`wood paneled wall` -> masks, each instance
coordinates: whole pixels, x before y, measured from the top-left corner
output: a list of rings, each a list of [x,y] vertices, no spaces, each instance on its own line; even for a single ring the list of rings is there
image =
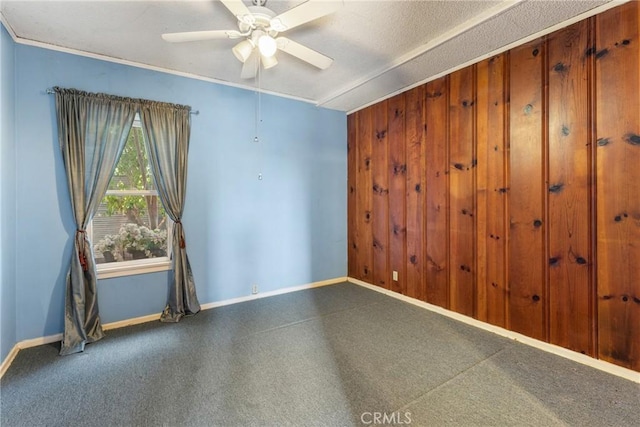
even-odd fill
[[[467,67],[348,116],[348,148],[349,276],[539,339],[640,371],[640,2],[630,2],[497,56]]]

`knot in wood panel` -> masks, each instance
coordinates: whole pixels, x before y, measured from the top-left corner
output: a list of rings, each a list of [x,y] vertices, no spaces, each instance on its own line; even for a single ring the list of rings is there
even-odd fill
[[[556,183],[558,184],[554,184],[549,187],[549,192],[553,193],[557,193],[561,192],[564,186],[564,184],[562,183]]]
[[[630,144],[636,146],[640,146],[640,135],[633,133],[629,133],[624,136],[625,141]]]
[[[617,222],[621,222],[623,218],[627,218],[628,216],[628,214],[626,213],[622,213],[620,214],[619,214],[614,217],[614,221]]]
[[[405,229],[402,227],[396,224],[394,224],[393,229],[393,234],[395,235],[399,235],[404,232]]]
[[[388,193],[388,189],[385,189],[376,183],[375,182],[372,188],[374,193],[378,195],[383,195]]]
[[[553,68],[554,71],[560,73],[565,73],[567,70],[568,72],[569,67],[563,63],[559,62]]]
[[[406,165],[404,164],[394,164],[393,171],[394,175],[397,175],[406,173]]]

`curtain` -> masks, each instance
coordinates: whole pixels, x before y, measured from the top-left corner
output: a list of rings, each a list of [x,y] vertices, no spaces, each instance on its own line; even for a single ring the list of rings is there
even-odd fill
[[[70,267],[66,282],[64,330],[60,354],[65,355],[83,351],[85,344],[99,340],[103,337],[98,308],[96,280],[97,275],[91,242],[85,231],[106,192],[108,184],[126,140],[134,119],[137,105],[124,99],[102,94],[93,94],[72,89],[63,89],[55,87],[56,108],[59,142],[64,161],[73,214],[76,225]]]
[[[183,316],[196,314],[200,309],[191,268],[187,254],[184,230],[181,220],[183,213],[186,189],[187,167],[187,158],[190,134],[190,107],[149,101],[141,103],[139,111],[153,177],[161,201],[167,213],[174,223],[172,241],[173,274],[167,304],[161,316],[162,322],[178,322]]]

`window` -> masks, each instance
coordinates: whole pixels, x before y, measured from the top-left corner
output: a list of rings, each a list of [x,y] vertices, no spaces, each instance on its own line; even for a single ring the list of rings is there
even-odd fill
[[[168,270],[170,266],[169,252],[171,247],[170,240],[172,223],[164,210],[154,185],[139,119],[137,115],[115,169],[106,193],[90,226],[91,240],[94,245],[94,252],[99,278],[103,278],[157,271]]]

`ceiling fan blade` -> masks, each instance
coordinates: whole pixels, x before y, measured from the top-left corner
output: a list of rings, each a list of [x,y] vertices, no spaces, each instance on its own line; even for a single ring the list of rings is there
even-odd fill
[[[239,20],[246,23],[250,24],[253,22],[246,22],[249,16],[253,21],[253,16],[245,4],[240,0],[220,0],[227,9]]]
[[[254,50],[244,63],[242,68],[241,75],[241,79],[250,79],[255,78],[258,69],[259,63],[259,55],[256,49]]]
[[[166,41],[171,42],[185,42],[218,39],[237,38],[243,36],[240,32],[233,30],[214,30],[210,31],[198,31],[190,32],[168,33],[162,34],[162,38]]]
[[[279,49],[312,65],[323,70],[329,67],[334,60],[320,53],[285,37],[278,37],[276,40]]]
[[[285,12],[272,18],[270,25],[272,29],[282,32],[311,21],[332,13],[338,10],[343,5],[343,1],[332,1],[308,0],[308,1]]]

